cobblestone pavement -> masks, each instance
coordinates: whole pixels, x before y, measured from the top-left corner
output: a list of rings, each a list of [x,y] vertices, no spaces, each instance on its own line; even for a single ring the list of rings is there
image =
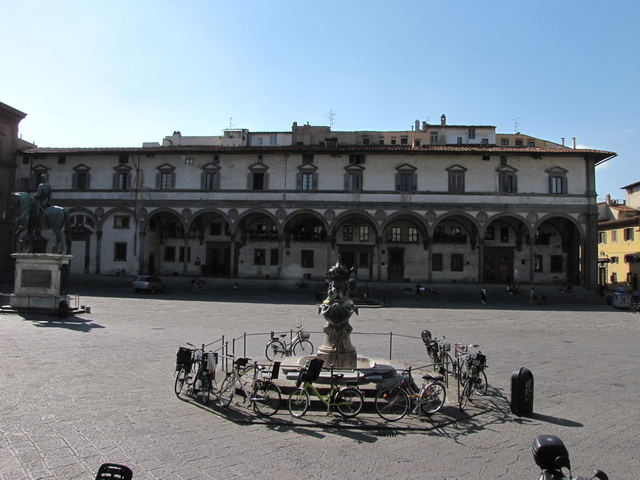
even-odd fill
[[[312,479],[346,478],[509,479],[539,478],[530,448],[536,434],[558,434],[568,447],[575,474],[587,475],[597,466],[614,478],[639,478],[638,444],[640,379],[638,346],[640,316],[592,302],[547,306],[529,305],[526,298],[503,308],[498,303],[462,308],[454,301],[440,301],[437,307],[405,304],[395,308],[362,309],[353,319],[353,342],[360,354],[375,357],[389,356],[389,331],[394,333],[393,358],[414,366],[425,364],[425,349],[418,337],[424,328],[453,342],[478,343],[488,357],[489,397],[462,416],[452,404],[430,418],[409,418],[391,429],[372,412],[352,421],[312,414],[295,423],[285,409],[269,422],[246,413],[239,404],[231,413],[177,398],[173,392],[175,352],[180,344],[210,342],[223,335],[228,340],[246,333],[264,333],[246,338],[249,356],[262,357],[269,330],[289,330],[303,317],[316,348],[322,341],[323,320],[313,302],[285,296],[223,298],[205,294],[171,293],[163,295],[136,295],[128,291],[82,296],[82,303],[91,306],[92,313],[61,319],[53,316],[8,314],[1,316],[0,479],[90,479],[103,462],[123,463],[134,469],[134,479],[207,479],[252,478],[279,479],[291,474]],[[535,374],[534,416],[516,417],[509,412],[511,373],[524,365]]]

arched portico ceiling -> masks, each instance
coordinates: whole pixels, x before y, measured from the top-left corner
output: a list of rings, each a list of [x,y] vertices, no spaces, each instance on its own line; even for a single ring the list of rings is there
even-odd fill
[[[241,231],[245,233],[249,226],[249,225],[258,220],[266,217],[269,221],[279,227],[280,226],[276,216],[266,210],[262,209],[251,209],[242,213],[235,222],[236,228],[240,228]]]
[[[439,217],[434,223],[431,228],[432,228],[431,234],[433,234],[438,226],[444,222],[453,221],[460,224],[466,231],[468,235],[472,238],[474,238],[474,233],[479,231],[479,226],[477,220],[470,215],[464,212],[448,212]]]
[[[363,211],[349,210],[338,215],[332,224],[332,228],[331,235],[333,236],[337,235],[339,228],[348,223],[351,222],[368,225],[374,233],[375,231],[377,236],[381,235],[382,230],[379,230],[377,223],[371,215]]]
[[[169,221],[174,219],[181,224],[186,231],[186,219],[183,219],[179,213],[171,209],[165,208],[160,208],[148,214],[144,220],[142,226],[142,232],[147,231],[148,226],[150,221],[155,217],[160,223],[163,226]]]
[[[383,232],[395,223],[399,221],[409,222],[415,225],[423,236],[427,236],[428,229],[427,225],[423,217],[416,213],[409,210],[400,210],[388,216],[382,224],[381,229]]]
[[[203,232],[205,227],[212,221],[221,217],[227,224],[231,224],[230,223],[228,216],[219,210],[214,208],[209,208],[200,210],[191,217],[188,221],[188,225],[189,231],[195,226],[199,231]]]
[[[486,229],[486,228],[497,222],[501,222],[506,224],[516,232],[529,233],[527,234],[533,235],[536,229],[534,229],[530,223],[525,220],[521,215],[507,212],[502,212],[491,217],[486,221],[480,230],[483,237]]]
[[[291,229],[294,225],[304,219],[312,217],[319,220],[322,224],[324,229],[328,231],[328,226],[325,220],[321,214],[315,211],[308,209],[301,209],[303,210],[298,210],[287,217],[283,223],[284,230],[287,231]]]
[[[71,217],[78,215],[83,215],[89,217],[97,226],[100,222],[100,218],[92,211],[86,208],[82,207],[73,207],[69,209]]]
[[[99,230],[101,230],[106,222],[112,219],[114,215],[119,215],[117,214],[125,215],[129,215],[135,218],[135,213],[132,209],[125,207],[116,207],[104,212],[101,216],[98,223]]]
[[[283,229],[285,236],[285,242],[288,248],[291,240],[321,241],[326,241],[328,229],[327,225],[323,217],[318,213],[312,210],[299,210],[293,214],[284,222]]]
[[[557,229],[560,234],[565,235],[570,231],[573,232],[573,229],[579,233],[581,241],[585,239],[585,234],[583,226],[575,218],[570,215],[562,213],[550,213],[540,218],[535,226],[535,231],[544,224],[550,225]]]

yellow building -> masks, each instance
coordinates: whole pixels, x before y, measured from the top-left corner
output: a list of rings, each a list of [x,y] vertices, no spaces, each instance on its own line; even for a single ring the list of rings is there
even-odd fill
[[[625,201],[612,200],[610,195],[606,195],[606,201],[599,204],[598,236],[599,266],[599,285],[606,290],[616,291],[620,287],[628,293],[638,289],[638,276],[640,272],[640,210],[628,206],[637,204],[638,198],[633,197],[639,193],[634,191],[640,187],[640,181],[625,187],[627,193]]]

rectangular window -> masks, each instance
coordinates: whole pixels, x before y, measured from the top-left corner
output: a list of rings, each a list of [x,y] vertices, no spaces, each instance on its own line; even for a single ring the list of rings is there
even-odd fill
[[[278,266],[279,262],[279,249],[275,248],[274,249],[270,249],[270,265]]]
[[[20,181],[20,189],[23,191],[29,190],[29,178],[21,178]]]
[[[501,227],[500,230],[500,242],[503,243],[509,243],[509,227]]]
[[[253,173],[253,178],[252,189],[255,190],[264,190],[264,173]]]
[[[543,256],[541,255],[535,255],[534,258],[534,272],[541,273],[543,272]]]
[[[164,190],[169,189],[171,189],[172,183],[172,173],[161,173],[160,176],[160,189]]]
[[[564,177],[551,177],[550,182],[551,180],[551,193],[556,194],[558,194],[567,193],[563,191],[563,183]]]
[[[194,163],[194,159],[192,158],[185,158],[185,164],[192,164]]]
[[[115,216],[114,219],[114,223],[113,227],[115,228],[126,229],[130,227],[130,217],[128,216]]]
[[[361,175],[360,171],[355,173],[348,173],[348,191],[360,191],[361,189]]]
[[[362,242],[368,242],[369,240],[369,226],[365,225],[363,225],[359,227],[359,241]]]
[[[536,146],[534,141],[528,141],[527,144],[528,147],[534,147]]]
[[[213,236],[219,236],[222,234],[221,223],[217,222],[214,222],[210,223],[210,235]]]
[[[312,173],[302,173],[302,190],[313,190],[313,178],[314,174]]]
[[[119,162],[120,164],[124,164],[129,162],[129,156],[127,155],[120,155],[119,158]]]
[[[312,250],[302,250],[301,253],[301,264],[302,268],[313,268],[314,262],[314,251]]]
[[[501,145],[504,146],[508,146],[509,144],[509,139],[501,139]]]
[[[612,230],[611,233],[611,239],[612,243],[617,243],[617,230]]]
[[[205,174],[204,185],[204,189],[207,190],[214,190],[216,189],[217,181],[217,177],[218,173],[216,172],[206,172]]]
[[[607,242],[607,232],[599,232],[599,243],[602,244],[606,244]]]
[[[343,241],[353,241],[353,226],[347,225],[346,224],[343,228]]]
[[[475,128],[469,128],[468,131],[468,138],[471,139],[475,139],[476,137],[476,132]]]
[[[520,139],[515,141],[515,146],[521,146],[519,147],[523,146],[523,141]]]
[[[452,237],[457,237],[461,236],[462,232],[461,227],[453,226],[451,227],[450,228],[450,232]]]
[[[408,230],[408,242],[415,243],[419,242],[418,241],[418,232],[417,228],[413,227],[409,227]]]
[[[406,192],[411,192],[413,189],[413,174],[400,174],[400,190]]]
[[[22,164],[24,165],[28,165],[30,162],[30,157],[27,155],[26,155],[22,157]]]
[[[358,268],[368,268],[369,266],[369,254],[367,253],[360,253],[358,256]]]
[[[127,243],[121,242],[123,243],[117,242],[115,243],[114,244],[114,261],[126,261],[127,259]]]
[[[359,154],[352,154],[354,155],[349,155],[349,164],[364,164],[365,162],[365,155]]]
[[[633,241],[634,239],[634,229],[632,228],[626,228],[623,230],[624,240],[625,241]]]
[[[310,154],[303,154],[302,157],[302,163],[305,164],[312,164],[314,160],[314,155]]]
[[[430,143],[438,143],[438,131],[431,131],[430,134]]]
[[[370,143],[370,139],[368,138],[364,138],[362,139],[363,145],[369,145]]]
[[[463,254],[451,254],[451,271],[463,271]]]
[[[117,181],[116,188],[119,190],[126,190],[128,185],[128,173],[118,173],[117,176]]]
[[[254,265],[265,265],[266,263],[266,250],[264,249],[254,249]]]
[[[490,226],[486,228],[484,238],[486,240],[494,240],[495,238],[495,228],[492,226]]]
[[[185,247],[180,247],[179,252],[179,262],[184,264],[185,260]],[[186,263],[190,263],[191,261],[191,247],[187,247],[186,250]]]
[[[500,175],[500,189],[501,193],[516,193],[516,181],[514,175]]]
[[[443,271],[443,255],[440,253],[434,253],[436,254],[432,254],[432,270],[435,271]]]
[[[563,256],[561,255],[551,255],[550,260],[550,272],[553,273],[563,273]]]
[[[402,239],[402,228],[400,227],[392,227],[391,232],[391,241],[394,242],[400,242]]]
[[[164,251],[164,262],[175,262],[176,256],[175,254],[176,252],[175,246],[165,246]]]
[[[408,138],[406,137],[402,137],[401,140],[401,144],[403,145],[407,145],[408,143]]]
[[[277,136],[275,135],[270,135],[269,139],[270,141],[270,145],[272,146],[276,146],[277,144]]]
[[[87,184],[88,174],[86,173],[77,173],[76,176],[76,189],[79,190],[86,190],[87,188]]]
[[[66,162],[66,156],[62,155],[60,156],[58,156],[58,164],[65,164]]]
[[[450,172],[449,177],[449,192],[460,192],[464,191],[464,173],[454,173]]]

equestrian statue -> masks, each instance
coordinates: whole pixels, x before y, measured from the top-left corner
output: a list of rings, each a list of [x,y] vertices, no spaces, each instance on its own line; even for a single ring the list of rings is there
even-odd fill
[[[17,213],[17,229],[15,233],[22,253],[26,249],[26,253],[32,253],[33,249],[34,232],[39,232],[52,229],[56,237],[56,242],[51,250],[53,254],[70,254],[71,248],[71,231],[70,227],[71,219],[69,211],[61,207],[51,205],[52,190],[46,174],[42,174],[40,184],[36,193],[33,197],[23,192],[13,192],[14,203]],[[27,234],[20,238],[20,234],[26,230]]]

